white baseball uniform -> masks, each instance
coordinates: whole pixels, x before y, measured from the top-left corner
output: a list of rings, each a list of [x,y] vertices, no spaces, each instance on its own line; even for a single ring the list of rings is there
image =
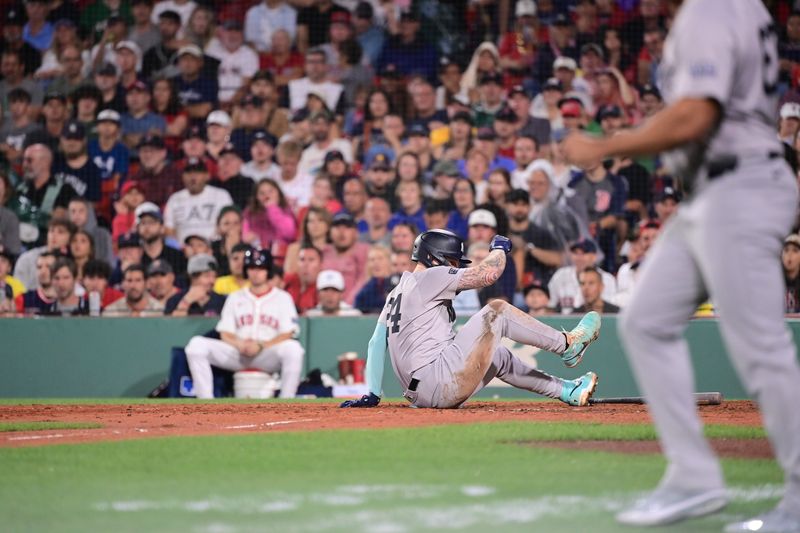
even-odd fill
[[[797,181],[783,158],[783,149],[775,134],[778,71],[777,28],[760,0],[686,0],[680,8],[667,39],[659,71],[660,87],[668,105],[684,99],[712,99],[720,104],[721,122],[705,143],[689,143],[665,154],[665,162],[694,185],[691,197],[666,224],[642,268],[630,302],[621,315],[619,330],[637,381],[646,398],[669,466],[660,486],[686,490],[715,491],[724,487],[722,468],[704,437],[692,394],[694,387],[691,358],[683,330],[699,303],[711,296],[720,316],[720,332],[744,387],[757,400],[778,461],[785,471],[786,490],[779,506],[788,511],[800,509],[800,412],[796,405],[800,374],[795,347],[783,316],[783,281],[779,259],[784,236],[790,231],[797,207]]]
[[[198,398],[213,398],[213,382],[211,365],[234,371],[249,368],[257,368],[271,373],[281,371],[281,398],[291,398],[295,396],[302,372],[304,349],[296,339],[286,340],[265,349],[253,358],[243,355],[235,348],[224,341],[197,336],[192,338],[185,349],[193,380],[194,390]],[[299,332],[298,317],[294,303],[290,295],[281,289],[273,288],[266,294],[257,297],[248,287],[229,294],[222,310],[220,320],[215,328],[218,332],[235,334],[239,339],[251,339],[260,342],[270,341],[280,334]]]

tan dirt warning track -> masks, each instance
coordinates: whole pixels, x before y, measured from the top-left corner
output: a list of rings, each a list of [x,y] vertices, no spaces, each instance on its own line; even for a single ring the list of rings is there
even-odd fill
[[[336,404],[294,403],[263,403],[241,404],[196,403],[112,405],[79,405],[37,404],[0,406],[0,422],[85,422],[102,424],[101,428],[85,429],[0,432],[0,447],[38,446],[56,444],[97,442],[173,436],[266,433],[278,431],[310,431],[314,430],[407,427],[515,421],[538,422],[568,422],[623,424],[650,423],[649,415],[643,405],[597,405],[585,408],[572,408],[553,401],[505,401],[501,402],[475,401],[458,410],[411,409],[404,403],[389,402],[373,409],[339,409]],[[761,418],[751,401],[726,401],[720,406],[700,407],[702,418],[707,423],[761,427]],[[769,457],[769,447],[764,439],[753,439],[731,444],[736,439],[726,439],[737,457]],[[628,449],[618,442],[573,443],[565,444],[572,447],[628,452],[657,452],[657,443],[639,443]],[[549,447],[563,444],[549,443]]]

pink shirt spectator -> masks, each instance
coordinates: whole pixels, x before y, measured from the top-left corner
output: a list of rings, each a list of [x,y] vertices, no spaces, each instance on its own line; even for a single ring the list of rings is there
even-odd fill
[[[290,209],[283,209],[276,205],[267,205],[264,211],[254,213],[248,208],[244,211],[243,224],[243,233],[246,241],[250,242],[257,238],[263,248],[268,248],[276,241],[287,245],[297,239],[297,223]]]
[[[369,248],[369,244],[362,242],[356,242],[350,249],[345,252],[340,254],[332,244],[328,244],[323,251],[322,270],[335,270],[341,273],[345,282],[345,290],[343,296],[343,300],[347,303],[352,305],[358,292],[366,281],[367,277],[366,273],[367,255]]]

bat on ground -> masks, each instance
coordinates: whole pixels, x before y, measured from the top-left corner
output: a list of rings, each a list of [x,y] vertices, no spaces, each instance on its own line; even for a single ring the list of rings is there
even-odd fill
[[[589,400],[589,404],[642,404],[646,403],[645,398],[632,396],[630,397],[591,398]],[[719,392],[702,392],[694,394],[697,405],[720,405],[723,400],[723,395]]]

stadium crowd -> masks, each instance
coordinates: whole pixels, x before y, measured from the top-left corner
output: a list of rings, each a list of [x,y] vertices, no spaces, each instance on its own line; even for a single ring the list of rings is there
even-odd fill
[[[271,282],[291,294],[299,313],[309,316],[376,314],[401,274],[414,268],[410,256],[415,236],[425,229],[446,228],[464,237],[471,260],[484,258],[496,233],[513,238],[514,254],[498,284],[480,291],[465,291],[452,303],[458,315],[470,316],[491,298],[503,298],[534,314],[615,312],[626,304],[641,265],[661,228],[690,190],[662,170],[659,159],[614,159],[584,170],[567,165],[559,144],[572,129],[611,133],[640,124],[662,107],[657,68],[675,7],[669,0],[232,0],[225,2],[185,0],[0,0],[2,27],[0,52],[0,312],[6,316],[37,315],[153,316],[219,315],[227,295],[247,285],[243,258],[250,247],[268,250],[272,257]],[[800,14],[789,0],[768,2],[781,29],[781,108],[775,112],[776,132],[793,154],[800,129]],[[800,312],[800,234],[788,235],[784,249],[787,313]]]

